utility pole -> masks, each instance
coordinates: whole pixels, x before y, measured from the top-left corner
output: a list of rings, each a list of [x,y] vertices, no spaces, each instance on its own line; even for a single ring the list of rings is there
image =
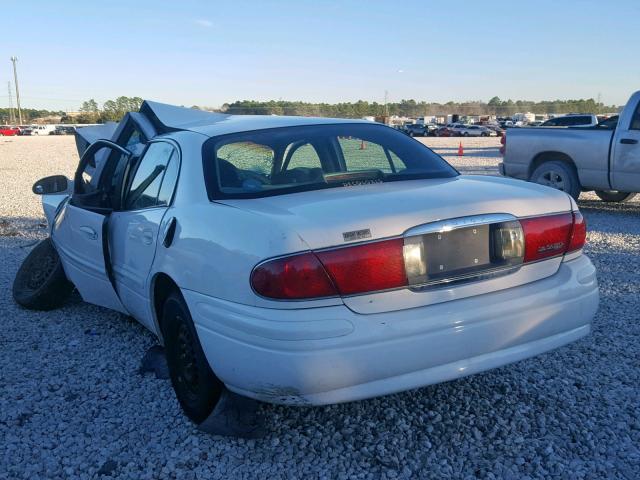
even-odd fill
[[[13,109],[13,103],[11,85],[10,81],[8,81],[7,84],[8,88],[9,104],[9,123],[13,125],[15,122],[15,117]]]
[[[13,64],[14,78],[14,79],[16,94],[17,107],[18,111],[19,124],[22,125],[23,123],[22,115],[21,111],[19,91],[17,73],[16,64],[16,60],[17,62],[18,58],[12,55],[11,60]]]

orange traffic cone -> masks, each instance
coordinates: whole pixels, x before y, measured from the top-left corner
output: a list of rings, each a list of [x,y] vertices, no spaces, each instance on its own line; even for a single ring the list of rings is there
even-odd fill
[[[365,150],[366,148],[366,144],[363,139],[362,141],[361,139],[361,144],[359,148],[361,150]]]
[[[460,142],[459,145],[458,152],[458,156],[463,156],[464,154],[463,145],[462,147],[462,142]]]

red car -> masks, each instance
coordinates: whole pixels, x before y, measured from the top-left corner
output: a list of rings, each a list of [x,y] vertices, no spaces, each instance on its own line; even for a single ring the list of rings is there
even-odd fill
[[[1,126],[0,127],[0,136],[13,136],[18,135],[20,131],[17,127]]]

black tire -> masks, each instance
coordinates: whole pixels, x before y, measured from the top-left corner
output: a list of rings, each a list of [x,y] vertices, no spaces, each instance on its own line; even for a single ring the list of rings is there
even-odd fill
[[[602,200],[606,202],[613,202],[622,203],[627,202],[633,199],[636,195],[636,193],[623,192],[615,191],[610,191],[596,190],[595,192],[598,197]]]
[[[212,412],[220,398],[224,385],[213,373],[200,344],[189,310],[182,296],[177,292],[172,292],[166,300],[162,312],[162,330],[165,343],[165,351],[172,384],[178,400],[186,416],[197,424],[205,420]]]
[[[60,258],[51,239],[47,238],[36,245],[23,262],[15,277],[12,290],[14,299],[18,304],[28,309],[37,310],[51,310],[63,305],[73,290],[74,286],[66,277]]]
[[[413,132],[409,132],[409,134],[407,134],[411,137],[414,137],[414,133]]]
[[[581,191],[581,187],[578,176],[573,167],[562,161],[547,161],[538,166],[531,175],[530,181],[536,183],[548,186],[565,192],[577,200]]]

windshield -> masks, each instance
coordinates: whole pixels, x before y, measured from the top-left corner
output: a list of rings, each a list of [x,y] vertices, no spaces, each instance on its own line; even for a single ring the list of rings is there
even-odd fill
[[[335,124],[279,128],[214,137],[206,143],[203,151],[206,182],[210,198],[251,198],[325,188],[418,179],[452,177],[457,175],[456,171],[439,156],[422,144],[393,129],[381,125],[369,124]]]

